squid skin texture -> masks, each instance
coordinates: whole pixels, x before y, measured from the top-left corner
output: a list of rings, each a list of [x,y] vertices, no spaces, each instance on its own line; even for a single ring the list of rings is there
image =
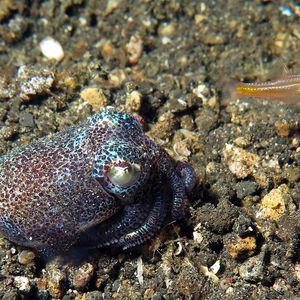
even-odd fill
[[[54,255],[65,252],[76,244],[86,247],[96,247],[115,245],[124,249],[136,246],[149,240],[157,233],[166,220],[184,218],[184,208],[188,192],[193,188],[195,175],[192,167],[186,163],[180,163],[180,169],[176,167],[176,163],[152,140],[145,135],[138,119],[128,114],[107,110],[93,116],[85,123],[55,134],[51,137],[38,140],[24,147],[13,150],[0,158],[0,231],[10,240],[18,244],[30,247],[48,255]],[[107,175],[113,166],[137,166],[138,173],[134,175],[131,183],[118,185]]]

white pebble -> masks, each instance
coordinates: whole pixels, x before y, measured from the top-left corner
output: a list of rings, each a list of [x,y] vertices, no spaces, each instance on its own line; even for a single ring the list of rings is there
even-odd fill
[[[14,279],[14,286],[18,288],[21,292],[22,291],[29,293],[31,289],[31,284],[29,278],[22,276],[15,276]]]
[[[141,284],[142,286],[143,282],[143,261],[141,255],[139,258],[138,256],[137,263],[137,267],[136,276],[138,280],[139,284]]]
[[[63,49],[61,45],[58,41],[51,37],[46,37],[41,41],[39,45],[42,53],[46,58],[50,59],[54,59],[58,61],[59,61],[64,57],[64,53]]]

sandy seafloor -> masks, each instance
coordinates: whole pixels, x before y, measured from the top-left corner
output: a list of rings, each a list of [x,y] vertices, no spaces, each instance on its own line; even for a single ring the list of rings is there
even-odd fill
[[[0,298],[5,299],[246,299],[299,299],[300,282],[299,241],[300,217],[300,153],[299,114],[296,108],[283,103],[250,99],[230,101],[230,90],[234,81],[256,82],[274,78],[283,74],[285,69],[295,73],[299,72],[300,50],[300,7],[296,1],[224,1],[132,1],[112,0],[22,1],[0,0],[0,156],[14,148],[83,121],[107,105],[132,113],[138,113],[144,118],[148,134],[176,159],[188,159],[195,168],[198,178],[197,186],[190,197],[191,205],[184,221],[166,225],[152,242],[129,251],[108,248],[82,253],[72,258],[61,257],[45,265],[30,250],[17,246],[2,238],[0,245]],[[50,60],[42,55],[38,44],[49,35],[60,42],[65,53],[61,61]]]

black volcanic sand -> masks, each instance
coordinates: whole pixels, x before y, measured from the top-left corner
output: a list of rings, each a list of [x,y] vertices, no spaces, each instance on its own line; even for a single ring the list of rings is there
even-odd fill
[[[229,97],[234,80],[251,82],[271,79],[283,73],[284,66],[297,73],[300,54],[300,31],[299,27],[300,7],[290,1],[215,1],[123,1],[119,0],[19,1],[1,0],[0,6],[0,156],[14,148],[83,121],[106,106],[139,114],[144,118],[146,131],[176,159],[188,159],[197,171],[198,183],[191,196],[186,220],[166,225],[152,242],[129,251],[106,249],[72,253],[67,257],[60,257],[46,264],[27,249],[12,244],[2,237],[0,241],[0,296],[5,299],[234,299],[296,299],[300,288],[299,236],[300,218],[299,204],[300,200],[300,143],[298,110],[284,103],[247,99],[231,101]],[[49,35],[60,42],[64,50],[64,58],[60,61],[47,60],[41,53],[38,43]]]

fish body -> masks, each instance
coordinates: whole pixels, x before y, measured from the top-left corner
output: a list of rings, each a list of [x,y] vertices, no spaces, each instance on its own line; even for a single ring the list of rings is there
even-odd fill
[[[300,100],[300,75],[287,75],[277,79],[269,81],[257,83],[238,83],[234,85],[233,91],[231,95],[233,99],[251,97],[258,99],[264,99],[278,101],[283,101],[292,104],[297,104]]]

